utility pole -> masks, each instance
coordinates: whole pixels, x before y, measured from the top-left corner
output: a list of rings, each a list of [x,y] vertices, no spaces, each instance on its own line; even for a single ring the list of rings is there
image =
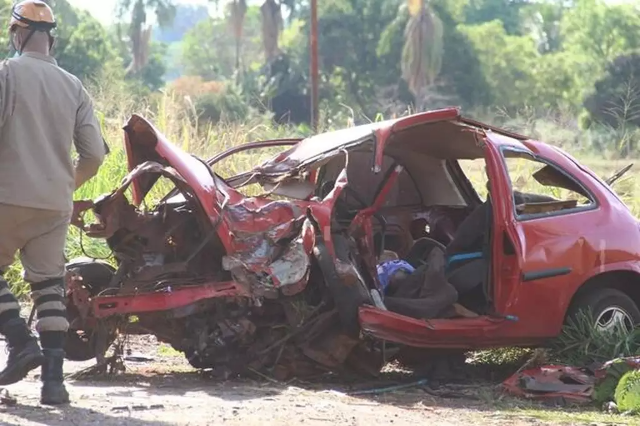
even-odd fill
[[[318,31],[317,8],[317,0],[311,0],[311,33],[310,37],[311,45],[311,68],[310,72],[311,76],[311,119],[314,132],[318,131],[319,118],[318,103],[319,72],[318,57]]]

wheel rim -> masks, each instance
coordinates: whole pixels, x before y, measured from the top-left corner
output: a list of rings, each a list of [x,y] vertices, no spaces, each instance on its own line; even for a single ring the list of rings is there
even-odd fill
[[[624,329],[626,331],[631,331],[633,328],[633,320],[630,314],[622,308],[618,306],[613,306],[605,309],[598,317],[596,321],[596,327],[599,331],[610,332],[615,331],[616,324],[620,324]]]

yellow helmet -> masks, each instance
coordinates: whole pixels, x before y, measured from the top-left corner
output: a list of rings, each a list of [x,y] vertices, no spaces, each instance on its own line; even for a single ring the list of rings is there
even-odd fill
[[[57,27],[53,11],[48,4],[41,0],[24,0],[13,6],[11,19],[8,28],[13,29],[17,26],[24,28],[28,28],[39,31],[49,31]]]

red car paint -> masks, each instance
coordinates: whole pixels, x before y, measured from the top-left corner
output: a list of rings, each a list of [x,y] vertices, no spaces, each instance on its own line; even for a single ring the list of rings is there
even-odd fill
[[[371,169],[362,172],[376,174],[382,170],[385,153],[401,133],[423,126],[451,123],[474,136],[486,162],[493,205],[490,290],[493,308],[491,313],[472,318],[418,320],[374,307],[372,303],[363,303],[358,312],[362,333],[373,338],[414,347],[473,349],[512,345],[525,346],[542,344],[560,332],[569,308],[580,290],[605,287],[618,288],[640,305],[640,229],[636,219],[618,197],[594,174],[558,149],[513,133],[461,117],[457,108],[429,112],[326,134],[304,140],[267,141],[232,149],[213,158],[213,163],[245,149],[294,145],[252,171],[224,180],[213,175],[204,163],[174,146],[146,120],[134,115],[126,128],[125,145],[131,172],[146,161],[152,161],[175,173],[192,192],[225,251],[225,260],[237,278],[220,282],[193,283],[165,293],[125,294],[92,297],[92,316],[96,318],[177,309],[211,298],[255,295],[248,274],[272,274],[271,287],[261,290],[260,297],[277,297],[278,290],[287,296],[301,293],[309,281],[309,265],[302,254],[310,257],[319,239],[324,242],[330,255],[338,262],[331,229],[337,201],[349,183],[346,165],[339,174],[332,189],[322,197],[315,195],[292,201],[273,201],[269,196],[248,198],[233,187],[243,182],[271,182],[274,187],[304,171],[308,171],[307,181],[315,185],[318,173],[314,165],[357,147],[360,141],[374,135]],[[531,153],[541,160],[557,167],[586,189],[597,200],[594,208],[555,214],[524,220],[518,218],[514,208],[511,183],[501,151],[506,148]],[[434,233],[445,245],[469,209],[459,207],[384,206],[387,196],[404,169],[400,165],[394,169],[370,206],[360,209],[349,226],[349,234],[359,242],[362,271],[372,278],[370,288],[378,288],[374,242],[374,231],[381,229],[373,215],[384,215],[390,233],[397,238],[397,250],[405,250],[413,239],[410,229],[413,221],[423,218],[436,225]],[[300,243],[287,260],[291,270],[283,272],[277,263],[276,241],[292,237]],[[131,177],[134,204],[138,206],[155,180],[134,173]],[[300,222],[305,222],[297,235]]]

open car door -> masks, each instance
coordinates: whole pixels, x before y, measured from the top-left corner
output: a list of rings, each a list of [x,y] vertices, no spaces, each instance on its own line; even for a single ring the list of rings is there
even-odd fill
[[[479,346],[500,345],[504,340],[504,336],[509,335],[508,329],[513,328],[515,317],[509,315],[509,302],[512,298],[512,292],[519,282],[522,251],[515,226],[506,219],[512,206],[511,186],[502,159],[499,147],[508,144],[523,146],[516,140],[493,133],[477,130],[477,142],[483,149],[490,183],[492,210],[489,242],[484,256],[489,264],[485,288],[485,292],[493,308],[490,315],[484,315],[473,318],[434,319],[426,320],[415,319],[372,306],[362,306],[359,310],[359,319],[362,330],[365,334],[381,340],[417,347],[432,348],[441,347],[467,349]]]

